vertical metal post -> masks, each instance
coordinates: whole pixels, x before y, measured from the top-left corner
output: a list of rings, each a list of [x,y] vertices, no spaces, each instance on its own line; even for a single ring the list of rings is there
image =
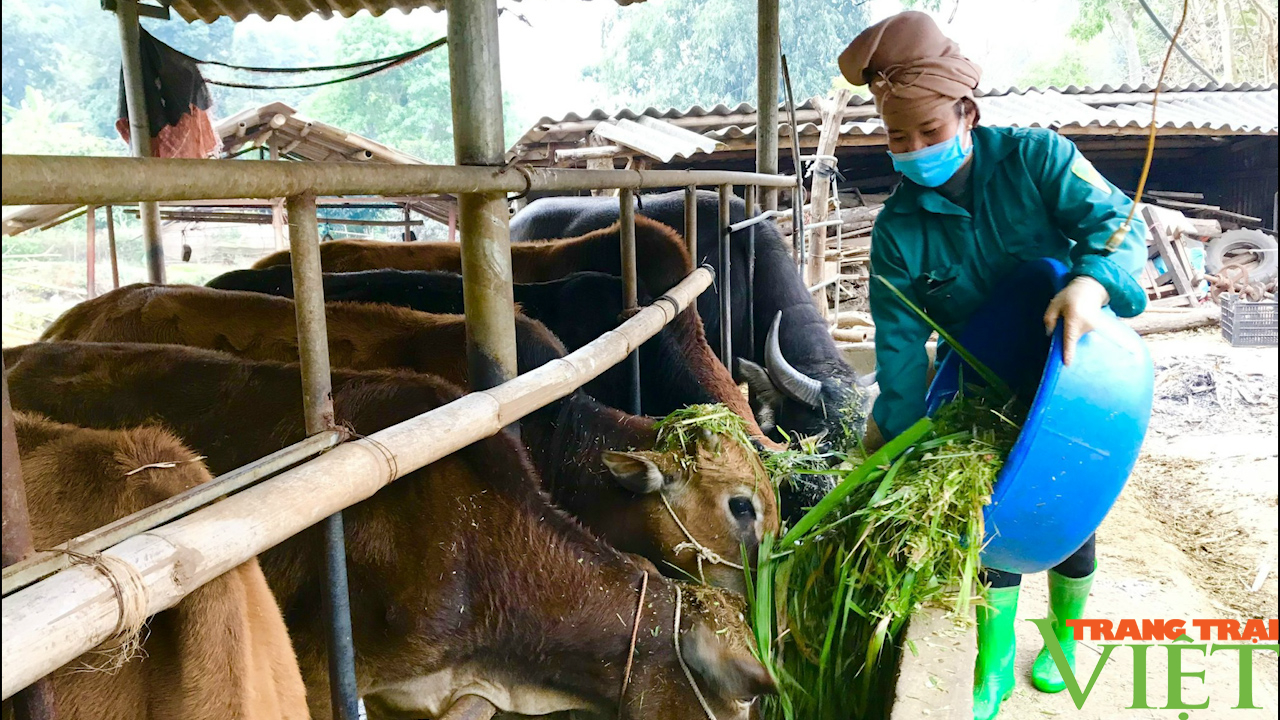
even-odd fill
[[[687,248],[694,266],[697,267],[700,263],[698,252],[697,213],[697,187],[692,185],[685,188],[685,237]]]
[[[0,364],[0,391],[3,403],[0,429],[2,433],[3,451],[2,519],[0,525],[2,565],[6,567],[27,558],[34,551],[19,453],[7,385],[7,378]],[[46,676],[13,696],[14,714],[20,720],[52,720],[56,715],[50,680]]]
[[[448,219],[447,231],[448,241],[451,242],[457,242],[457,212],[456,205],[450,207]]]
[[[91,299],[96,297],[96,207],[90,204],[86,209],[86,280],[87,298]]]
[[[731,236],[729,232],[731,222],[730,209],[733,195],[731,184],[719,185],[718,221],[720,269],[718,274],[719,290],[720,342],[720,351],[722,363],[732,372],[733,368],[732,339],[731,260]]]
[[[517,372],[508,207],[503,193],[459,195],[459,213],[469,378],[474,389],[490,388],[514,377]],[[458,165],[502,166],[504,162],[503,111],[500,75],[496,0],[454,0],[449,5],[448,21],[449,55],[455,158]]]
[[[118,289],[120,286],[119,278],[118,255],[116,241],[114,219],[114,207],[109,205],[106,208],[106,224],[108,239],[111,269],[113,289]]]
[[[629,317],[638,306],[638,299],[635,224],[635,207],[634,192],[629,189],[620,189],[619,194],[621,229],[620,267],[623,286],[624,316]],[[641,385],[639,352],[637,348],[628,355],[628,367],[630,412],[635,415],[642,415],[641,400]]]
[[[411,212],[408,204],[406,203],[404,210],[404,232],[403,241],[407,242],[411,241]]]
[[[303,398],[306,433],[311,436],[335,426],[319,246],[315,194],[309,193],[286,198]],[[328,632],[328,655],[333,716],[339,720],[358,720],[358,707],[346,566],[343,520],[341,511],[325,519],[323,526],[326,585],[324,603]]]
[[[748,229],[747,238],[747,280],[745,289],[746,309],[746,351],[743,356],[754,361],[756,358],[754,286],[755,276],[755,225],[751,225]],[[758,186],[750,185],[745,188],[746,217],[752,217],[759,213],[756,207],[758,191]]]
[[[136,157],[152,157],[151,136],[146,101],[140,49],[140,29],[136,0],[116,0],[116,11],[120,32],[122,51],[122,61],[132,154]],[[165,283],[165,273],[159,205],[155,202],[141,202],[139,208],[142,225],[149,282],[160,284]]]
[[[781,54],[779,28],[779,0],[757,0],[758,15],[757,32],[758,57],[756,170],[760,173],[778,174],[778,93],[780,60]],[[763,205],[766,210],[776,210],[778,206],[778,192],[776,188],[767,188],[764,193]]]

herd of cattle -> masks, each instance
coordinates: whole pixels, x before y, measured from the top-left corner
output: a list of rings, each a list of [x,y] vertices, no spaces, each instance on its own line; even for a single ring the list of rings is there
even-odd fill
[[[523,419],[518,434],[501,433],[402,478],[345,513],[358,688],[371,717],[435,717],[462,694],[480,695],[507,712],[530,716],[572,710],[631,718],[745,718],[755,697],[772,691],[773,681],[753,655],[741,592],[761,538],[817,499],[785,485],[781,506],[757,451],[798,435],[859,433],[866,416],[867,395],[833,344],[773,224],[757,226],[754,281],[755,336],[747,340],[746,243],[731,239],[735,371],[749,387],[749,401],[706,342],[721,323],[713,290],[641,348],[643,410],[656,417],[693,403],[722,403],[744,418],[755,445],[743,446],[732,435],[703,432],[680,449],[659,448],[655,419],[626,413],[627,377],[619,367]],[[55,321],[39,343],[3,350],[37,547],[49,547],[305,438],[289,256],[279,253],[199,287],[132,285],[80,304]],[[205,586],[151,622],[143,656],[112,676],[65,668],[53,677],[62,717],[181,717],[329,717],[319,538],[311,529]],[[321,245],[336,420],[359,435],[370,434],[452,401],[468,388],[458,244],[339,241]],[[518,363],[524,373],[585,344],[618,324],[623,310],[617,201],[606,197],[535,201],[512,221]],[[685,251],[683,193],[642,196],[635,229],[642,300],[663,294],[692,271],[695,259],[719,264],[716,194],[699,194],[698,259]],[[743,219],[746,207],[738,200],[731,209],[734,222]]]

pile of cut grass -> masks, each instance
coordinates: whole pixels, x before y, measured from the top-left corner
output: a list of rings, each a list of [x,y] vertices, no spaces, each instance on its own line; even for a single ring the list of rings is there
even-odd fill
[[[979,564],[983,506],[989,502],[993,482],[1018,435],[1021,413],[1000,387],[993,391],[976,389],[939,410],[933,419],[920,422],[865,459],[856,453],[835,469],[811,469],[820,464],[793,456],[765,463],[772,469],[839,474],[837,487],[778,541],[765,537],[756,576],[748,578],[751,620],[760,657],[779,682],[780,694],[764,703],[764,720],[855,720],[882,716],[896,664],[900,631],[915,608],[927,603],[944,607],[966,619]]]

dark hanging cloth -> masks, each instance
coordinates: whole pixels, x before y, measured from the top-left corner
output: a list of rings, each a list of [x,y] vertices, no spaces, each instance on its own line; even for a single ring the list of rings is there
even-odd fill
[[[208,158],[217,151],[221,141],[214,131],[208,112],[212,102],[206,83],[195,63],[155,38],[144,29],[140,28],[140,46],[142,71],[153,156],[173,158]],[[120,84],[117,130],[127,143],[131,140],[124,81],[122,70]]]

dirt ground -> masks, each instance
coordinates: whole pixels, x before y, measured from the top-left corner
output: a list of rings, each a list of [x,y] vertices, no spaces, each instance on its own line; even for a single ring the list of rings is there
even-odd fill
[[[1231,348],[1214,328],[1147,338],[1156,368],[1156,400],[1143,454],[1126,489],[1098,532],[1098,572],[1086,616],[1097,618],[1178,618],[1189,621],[1196,618],[1275,618],[1277,614],[1277,349]],[[1183,702],[1211,701],[1207,708],[1188,711],[1128,709],[1133,703],[1133,653],[1125,648],[1114,651],[1082,709],[1077,710],[1068,692],[1048,696],[1032,687],[1028,673],[1042,642],[1033,624],[1024,619],[1045,617],[1047,593],[1044,574],[1025,577],[1019,610],[1017,671],[1020,683],[999,717],[1009,720],[1058,717],[1086,720],[1133,720],[1187,718],[1261,719],[1278,717],[1276,653],[1255,653],[1254,702],[1261,710],[1238,709],[1239,667],[1235,651],[1208,657],[1184,651],[1184,671],[1206,671],[1205,680],[1183,679]],[[1148,705],[1162,707],[1168,694],[1167,650],[1153,649],[1148,668]],[[1081,649],[1078,673],[1086,682],[1101,656],[1094,642]]]

